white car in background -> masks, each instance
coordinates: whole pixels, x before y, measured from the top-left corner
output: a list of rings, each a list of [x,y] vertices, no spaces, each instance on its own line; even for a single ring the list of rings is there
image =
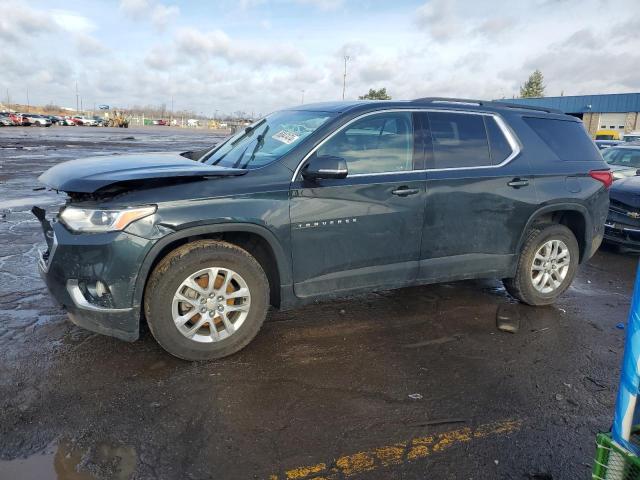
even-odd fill
[[[52,123],[48,116],[37,114],[24,114],[22,119],[26,118],[28,123],[33,126],[44,127],[51,127]]]
[[[98,122],[94,119],[90,117],[80,116],[75,116],[71,118],[76,125],[85,126],[98,126]]]
[[[636,131],[625,134],[623,137],[624,142],[635,142],[640,141],[640,131]]]

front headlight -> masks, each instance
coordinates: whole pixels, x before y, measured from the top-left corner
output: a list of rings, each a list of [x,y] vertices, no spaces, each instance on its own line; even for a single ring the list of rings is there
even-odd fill
[[[136,208],[115,210],[89,209],[79,208],[70,206],[65,208],[60,214],[61,221],[72,230],[78,232],[99,232],[120,231],[127,227],[130,223],[155,213],[157,208],[155,205]]]

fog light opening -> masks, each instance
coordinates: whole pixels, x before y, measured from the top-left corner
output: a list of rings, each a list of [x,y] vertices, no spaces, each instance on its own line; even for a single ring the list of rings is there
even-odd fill
[[[100,281],[97,281],[96,284],[95,288],[96,296],[100,298],[107,293],[108,293],[108,289],[104,283]]]

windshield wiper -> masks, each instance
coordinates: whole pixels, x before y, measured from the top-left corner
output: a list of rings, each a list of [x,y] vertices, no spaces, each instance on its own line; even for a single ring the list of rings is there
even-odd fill
[[[243,157],[244,155],[240,157],[238,161],[234,167],[239,168],[246,168],[253,160],[258,150],[263,146],[265,137],[270,128],[268,125],[263,132],[256,138],[256,144],[248,160],[243,164],[239,166],[237,165]]]
[[[253,132],[253,131],[266,122],[266,117],[259,121],[259,122],[252,126],[249,126],[245,128],[245,134],[241,136],[232,142],[231,145],[234,146],[240,141]]]

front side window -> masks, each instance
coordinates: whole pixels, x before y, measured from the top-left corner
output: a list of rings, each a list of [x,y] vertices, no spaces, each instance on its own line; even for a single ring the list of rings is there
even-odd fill
[[[487,166],[492,164],[489,151],[489,146],[483,116],[484,115],[442,112],[429,112],[429,123],[432,137],[433,151],[433,168],[437,169],[444,168],[453,168]]]
[[[338,132],[320,147],[317,152],[317,156],[335,156],[343,158],[347,164],[349,175],[409,171],[413,169],[413,154],[414,144],[412,114],[408,112],[396,112],[392,113],[383,113],[371,115],[356,121]]]
[[[242,130],[221,145],[215,148],[200,160],[204,163],[232,168],[253,169],[264,166],[281,158],[328,120],[331,116],[326,112],[298,111],[280,111],[271,114],[247,128]]]

